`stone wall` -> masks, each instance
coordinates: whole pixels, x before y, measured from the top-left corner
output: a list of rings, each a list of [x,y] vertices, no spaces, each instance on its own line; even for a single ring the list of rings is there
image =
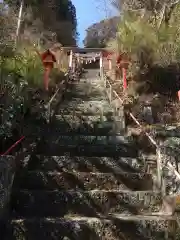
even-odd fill
[[[9,204],[11,193],[12,186],[14,177],[15,169],[15,157],[11,156],[1,156],[0,159],[0,222],[5,222],[8,216]]]
[[[179,157],[180,153],[180,139],[176,138],[170,138],[161,143],[161,146],[162,162],[163,168],[163,174],[164,184],[166,188],[166,194],[169,195],[179,195],[180,193],[180,179],[175,175],[174,171],[169,168],[168,166],[168,162],[171,163],[174,168],[178,172],[180,172],[180,161]]]

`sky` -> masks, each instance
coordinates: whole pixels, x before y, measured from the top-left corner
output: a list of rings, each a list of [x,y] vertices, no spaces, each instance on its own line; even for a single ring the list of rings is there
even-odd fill
[[[72,0],[72,2],[75,6],[76,7],[76,11],[78,26],[78,31],[80,35],[79,38],[79,46],[83,47],[83,39],[85,38],[86,32],[85,30],[91,25],[113,15],[114,12],[113,11],[109,6],[106,7],[108,0]],[[108,8],[108,12],[107,10]]]

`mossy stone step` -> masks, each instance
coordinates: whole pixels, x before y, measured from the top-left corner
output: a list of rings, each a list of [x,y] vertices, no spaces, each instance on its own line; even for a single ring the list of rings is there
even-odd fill
[[[67,91],[66,95],[66,99],[73,100],[73,98],[76,98],[84,100],[82,101],[97,100],[102,100],[106,99],[107,101],[107,99],[106,95],[99,90],[100,89],[94,88],[95,89],[91,88],[92,89],[85,88],[87,89],[84,89],[80,92],[76,90],[72,89],[71,91]]]
[[[58,138],[52,141],[51,137],[48,138],[42,145],[37,148],[37,154],[43,154],[48,156],[51,155],[65,155],[63,154],[68,153],[74,156],[88,156],[105,157],[103,156],[110,157],[120,156],[123,157],[137,157],[138,155],[138,149],[134,146],[130,144],[80,144],[68,145],[62,144],[62,145],[58,143]]]
[[[51,140],[52,142],[54,141],[57,143],[55,144],[66,145],[86,145],[88,144],[93,146],[97,145],[107,145],[111,146],[112,145],[116,145],[117,147],[122,144],[122,145],[133,146],[131,141],[127,138],[123,136],[108,136],[110,137],[104,136],[98,136],[100,137],[92,136],[78,135],[74,136],[70,136],[58,135],[60,136],[54,135],[56,136],[52,136]]]
[[[70,114],[64,115],[66,114],[61,115],[57,115],[56,113],[55,118],[57,120],[62,121],[67,120],[65,121],[71,122],[73,119],[74,118],[77,122],[78,120],[80,121],[84,121],[86,123],[96,124],[97,123],[102,124],[107,122],[111,123],[115,120],[114,119],[112,115],[111,119],[108,119],[108,116],[103,116],[105,115],[100,116],[94,115],[90,116],[92,115],[87,116],[89,115],[81,116],[83,115],[76,116],[76,114],[73,118],[73,115],[74,114]]]
[[[57,114],[62,114],[62,113],[66,115],[71,114],[73,114],[73,111],[75,115],[92,116],[96,116],[109,115],[113,115],[114,112],[112,108],[105,109],[104,108],[102,112],[99,108],[94,109],[96,108],[90,108],[86,109],[80,108],[75,108],[75,109],[64,106],[62,106],[62,108],[57,111]]]
[[[20,188],[41,190],[56,190],[54,189],[63,190],[73,189],[90,190],[98,189],[101,190],[113,190],[111,189],[122,190],[152,190],[153,188],[153,182],[151,174],[139,173],[129,173],[123,172],[118,174],[114,173],[109,173],[75,172],[61,172],[53,171],[55,172],[31,171],[26,171],[24,170],[17,174],[14,183],[15,188]]]
[[[51,171],[65,169],[69,171],[73,170],[83,172],[100,172],[109,173],[114,172],[119,173],[123,171],[130,172],[144,172],[145,170],[145,164],[144,160],[136,158],[130,158],[116,157],[112,158],[108,157],[87,157],[83,156],[81,157],[73,156],[69,156],[68,154],[64,156],[54,156],[34,155],[30,155],[26,157],[26,158],[22,160],[24,168],[28,169],[29,170],[44,170]]]
[[[105,216],[111,213],[138,214],[150,214],[160,211],[162,206],[162,201],[161,194],[150,191],[145,192],[141,191],[116,191],[112,190],[108,191],[101,190],[89,191],[42,191],[17,190],[13,191],[11,199],[11,207],[13,212],[13,216],[24,217],[62,217],[66,215],[72,214],[76,214],[81,216],[96,217],[99,215],[103,215]]]
[[[70,101],[72,102],[64,102],[64,103],[60,105],[59,111],[62,111],[63,108],[63,113],[67,114],[71,113],[72,115],[73,111],[81,112],[83,114],[93,115],[96,114],[100,114],[100,115],[104,113],[112,114],[113,112],[112,108],[111,107],[108,102],[103,101],[102,103],[99,101],[95,101],[93,102],[87,101],[83,103],[74,102]]]
[[[71,124],[60,122],[62,123],[57,122],[51,122],[50,128],[51,130],[50,134],[52,134],[52,133],[57,136],[61,135],[70,136],[80,135],[93,136],[109,136],[121,134],[120,132],[114,130],[113,127],[106,126],[102,128],[97,127],[93,127],[89,125],[83,125],[77,122],[71,125]]]
[[[96,218],[78,217],[56,218],[38,218],[16,219],[12,220],[8,232],[8,237],[4,240],[40,240],[38,239],[53,240],[65,239],[72,240],[101,240],[99,239],[108,240],[122,240],[126,239],[139,240],[139,239],[146,240],[155,240],[159,239],[168,240],[173,240],[177,229],[177,226],[175,218],[166,216],[162,217],[150,216],[139,216],[117,215],[113,214],[106,218]]]

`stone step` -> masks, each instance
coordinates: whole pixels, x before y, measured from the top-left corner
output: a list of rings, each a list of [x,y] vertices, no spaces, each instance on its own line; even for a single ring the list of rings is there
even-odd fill
[[[67,92],[66,95],[66,99],[73,100],[73,98],[77,98],[81,99],[85,101],[92,100],[107,100],[107,98],[105,94],[105,90],[103,94],[99,89],[95,88],[94,89],[90,88],[89,88],[84,89],[84,90],[80,92],[76,90],[76,92],[73,88],[72,90]]]
[[[56,190],[54,189],[63,190],[71,189],[92,190],[97,189],[102,190],[106,190],[119,189],[128,190],[127,189],[143,191],[148,190],[153,190],[153,182],[151,174],[139,173],[131,173],[123,172],[118,174],[114,173],[103,173],[81,172],[61,172],[53,171],[55,172],[35,171],[27,171],[23,171],[18,173],[14,181],[14,186],[27,189],[32,189],[36,190],[40,189],[45,190]]]
[[[84,86],[86,87],[91,85],[97,87],[99,85],[103,87],[104,86],[104,82],[101,80],[96,78],[96,79],[94,78],[92,79],[93,78],[89,79],[85,78],[87,79],[82,78],[81,80],[80,78],[80,81],[76,83],[74,83],[74,86],[78,87],[83,86],[84,88]]]
[[[146,126],[145,125],[144,130],[149,133],[158,141],[164,140],[170,138],[180,138],[180,126],[178,125],[160,125],[156,124],[158,125],[154,125]],[[138,134],[138,130],[140,133],[140,129],[133,127],[128,129],[132,132],[137,132]]]
[[[92,124],[93,126],[93,124],[97,125],[97,124],[101,126],[102,125],[106,125],[111,124],[114,122],[114,118],[112,115],[112,117],[108,119],[108,116],[101,115],[97,116],[99,115],[92,115],[92,116],[90,115],[86,116],[88,115],[82,116],[83,115],[76,116],[75,114],[74,118],[72,114],[64,115],[66,114],[58,115],[56,113],[55,118],[56,120],[60,121],[64,121],[66,120],[68,122],[80,121],[80,122],[84,121],[86,123]]]
[[[33,240],[46,239],[57,240],[61,239],[68,240],[101,240],[99,239],[108,240],[123,240],[127,239],[140,240],[138,239],[147,240],[155,240],[159,239],[168,240],[173,240],[177,229],[177,226],[175,218],[166,216],[162,217],[150,216],[131,216],[125,215],[112,214],[106,218],[72,217],[71,215],[65,218],[39,218],[17,219],[12,220],[5,240],[15,240],[24,239]]]
[[[36,151],[37,154],[43,154],[48,156],[51,155],[56,155],[60,156],[66,154],[64,153],[68,153],[74,156],[88,156],[105,157],[103,156],[110,157],[118,156],[125,157],[137,157],[138,155],[138,149],[134,146],[130,144],[95,144],[86,144],[66,145],[62,144],[64,145],[59,144],[57,140],[56,139],[52,142],[52,138],[49,138],[45,143],[45,141],[40,145],[39,146]]]
[[[82,104],[84,101],[99,101],[99,102],[103,101],[107,101],[107,97],[106,96],[101,94],[97,95],[93,95],[92,92],[90,95],[89,93],[87,97],[87,95],[82,97],[74,94],[73,96],[69,94],[65,95],[67,96],[66,99],[67,101],[68,99],[74,102],[77,102]]]
[[[81,81],[77,83],[73,84],[74,85],[73,88],[78,92],[83,91],[88,88],[98,89],[101,93],[102,95],[102,90],[104,90],[104,83],[101,81],[92,81],[92,80],[88,82],[85,80],[86,81]]]
[[[180,138],[176,137],[168,137],[170,138],[166,138],[166,139],[161,146],[161,149],[164,154],[175,157],[179,157],[180,149],[179,151],[180,143]]]
[[[79,92],[86,93],[87,90],[93,90],[97,91],[103,95],[103,91],[105,90],[104,85],[102,82],[92,82],[94,81],[85,82],[79,81],[81,82],[72,84],[72,90],[73,90],[79,93]]]
[[[103,96],[104,94],[105,88],[104,90],[104,85],[100,83],[86,83],[80,82],[77,84],[78,83],[74,83],[71,85],[71,89],[75,94],[75,92],[80,93],[86,93],[87,95],[90,94],[91,96],[91,93],[97,91],[95,92],[99,93],[99,95]]]
[[[23,159],[23,163],[24,167],[25,168],[29,170],[36,170],[34,169],[50,171],[66,169],[66,170],[71,171],[73,168],[75,171],[84,172],[100,172],[109,173],[114,172],[119,173],[123,171],[130,172],[144,172],[145,170],[145,164],[143,160],[142,159],[134,158],[113,157],[115,158],[102,157],[98,158],[99,157],[84,157],[86,156],[79,157],[75,156],[73,157],[68,155],[62,156],[47,156],[41,155],[33,156],[35,155],[30,155]]]
[[[68,90],[67,90],[65,94],[65,100],[68,102],[72,101],[75,102],[92,101],[107,101],[107,97],[105,91],[105,90],[101,92],[101,91],[95,88],[87,88],[82,90],[84,91],[79,91],[76,89],[72,88]],[[58,102],[58,101],[57,97],[53,102]]]
[[[83,135],[73,136],[55,135],[55,136],[53,135],[51,139],[51,141],[55,141],[57,145],[57,143],[61,145],[85,145],[89,144],[94,145],[108,145],[110,146],[115,144],[118,148],[118,145],[128,145],[133,147],[133,143],[127,138],[123,136],[117,136],[119,135],[113,136],[108,136],[110,137],[104,136],[97,137],[95,136],[87,136]]]
[[[98,109],[96,110],[88,108],[90,109],[77,109],[77,108],[75,109],[63,106],[62,107],[64,108],[59,109],[57,112],[57,114],[61,114],[63,113],[64,115],[73,114],[73,111],[75,115],[92,116],[100,116],[104,115],[105,116],[109,115],[113,115],[114,112],[113,109],[110,108],[106,110],[101,111]]]
[[[54,129],[62,135],[67,135],[68,132],[72,132],[73,130],[77,134],[90,135],[88,134],[95,135],[101,135],[99,136],[105,135],[103,136],[112,135],[119,135],[122,129],[121,125],[122,125],[120,121],[116,121],[108,122],[110,121],[102,122],[95,122],[91,121],[87,122],[85,120],[75,117],[75,119],[69,120],[70,119],[64,117],[63,121],[57,118],[59,117],[52,119],[50,127],[52,131],[52,129]],[[96,117],[100,117],[100,115],[96,115]]]
[[[57,112],[57,114],[58,114],[62,113],[66,115],[70,114],[74,114],[72,113],[75,112],[75,114],[84,115],[88,116],[91,115],[99,116],[107,114],[105,115],[113,115],[113,109],[111,107],[107,108],[102,108],[102,109],[98,107],[97,108],[95,107],[91,107],[87,108],[89,107],[77,106],[77,107],[75,106],[74,108],[70,106],[66,105],[61,105],[61,106]]]
[[[72,214],[76,214],[81,216],[96,217],[99,215],[106,215],[110,213],[139,214],[150,214],[155,213],[160,211],[162,206],[162,201],[161,194],[153,192],[152,191],[148,192],[116,191],[101,191],[97,190],[91,191],[41,191],[17,190],[12,193],[11,202],[11,208],[13,212],[13,216],[24,217],[62,217],[66,215]]]
[[[180,128],[179,124],[177,125],[173,124],[175,125],[166,125],[152,126],[152,128],[148,130],[157,138],[162,138],[175,137],[180,138]]]
[[[82,101],[77,100],[79,101],[74,101],[64,100],[62,107],[64,105],[68,106],[67,105],[70,107],[76,107],[76,106],[80,107],[80,108],[85,106],[87,109],[87,107],[91,108],[95,107],[93,108],[109,108],[110,106],[110,105],[107,99],[106,99],[102,101],[97,100],[99,101],[97,101],[93,99],[94,100],[84,101],[80,100]]]
[[[122,129],[121,125],[124,124],[123,117],[117,116],[106,116],[100,115],[90,116],[74,115],[73,117],[73,113],[70,115],[66,115],[62,113],[61,115],[55,115],[53,119],[53,121],[57,123],[57,125],[59,120],[60,124],[63,123],[69,124],[74,128],[80,127],[81,126],[97,129],[105,129],[114,131],[116,133],[121,126]]]
[[[103,83],[102,79],[101,79],[97,76],[96,75],[99,73],[95,73],[95,76],[92,77],[87,77],[86,75],[86,78],[81,78],[79,83],[81,84],[82,83],[86,84],[91,83],[93,83],[97,85],[99,83]]]
[[[54,122],[49,126],[51,126],[51,130],[55,131],[54,132],[53,134],[58,135],[73,136],[78,135],[95,136],[109,136],[121,134],[119,131],[115,132],[113,128],[109,128],[109,126],[107,127],[108,126],[101,128],[94,128],[89,125],[87,125],[81,126],[83,125],[77,122],[73,125],[77,125],[74,127],[72,124],[72,126],[67,123],[60,123]]]
[[[111,109],[111,107],[108,101],[106,100],[102,101],[84,101],[81,103],[78,102],[80,101],[64,101],[61,105],[60,107],[63,108],[74,109],[86,112],[86,111],[88,108],[90,112],[91,111],[95,112],[100,110],[103,111],[103,110],[107,111]]]
[[[82,117],[75,116],[73,119],[73,115],[67,115],[61,114],[63,115],[56,115],[53,120],[54,123],[62,125],[69,125],[74,129],[81,127],[95,129],[105,129],[110,131],[110,130],[115,132],[116,126],[117,126],[117,122],[114,122],[116,121],[112,119],[112,121],[100,121],[100,114],[99,116],[97,115],[93,117],[97,119],[94,119],[94,121],[92,115],[90,120],[90,116]],[[104,117],[102,116],[102,118],[106,118]]]

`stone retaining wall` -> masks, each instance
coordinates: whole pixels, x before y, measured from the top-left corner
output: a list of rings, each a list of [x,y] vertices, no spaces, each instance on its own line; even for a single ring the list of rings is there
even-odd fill
[[[177,138],[173,139],[171,138],[162,143],[161,150],[162,157],[163,171],[163,178],[165,182],[164,183],[166,187],[166,194],[168,195],[172,195],[180,194],[180,180],[175,174],[168,166],[168,162],[170,162],[177,171],[178,172],[179,172],[180,162],[179,158],[180,150],[179,145],[180,147],[180,142]]]
[[[8,217],[9,204],[11,193],[12,186],[14,177],[15,169],[15,158],[12,156],[1,156],[0,159],[0,222],[5,222]]]

